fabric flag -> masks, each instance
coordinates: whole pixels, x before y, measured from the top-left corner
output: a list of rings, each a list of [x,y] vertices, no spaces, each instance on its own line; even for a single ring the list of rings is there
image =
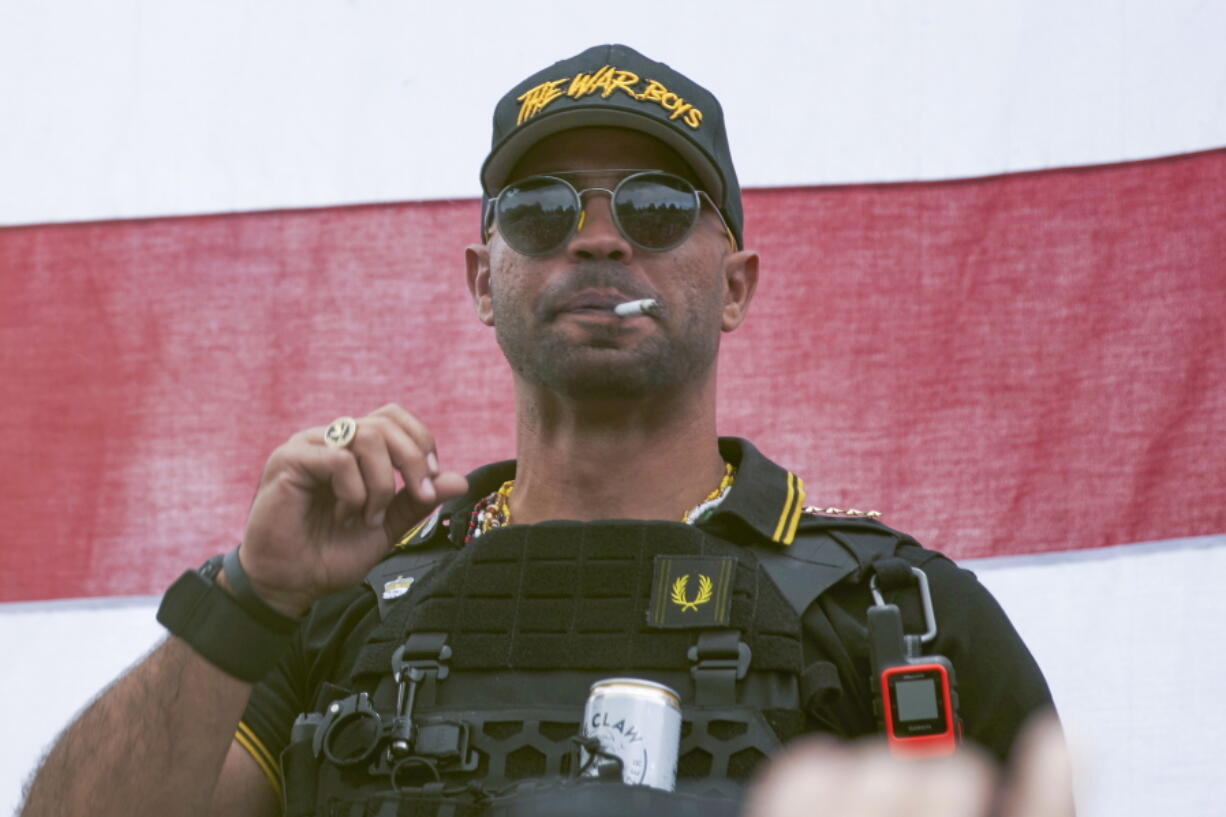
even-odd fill
[[[806,479],[808,498],[819,506],[874,507],[890,522],[958,558],[1017,555],[1226,532],[1221,492],[1218,430],[1226,425],[1226,288],[1223,284],[1226,150],[1162,160],[953,182],[751,191],[746,200],[749,244],[764,247],[763,281],[747,327],[726,340],[721,397],[721,431],[751,438]],[[4,354],[6,382],[21,384],[20,398],[0,406],[0,422],[14,458],[40,467],[6,470],[2,601],[158,594],[181,570],[238,538],[262,460],[291,431],[395,401],[418,413],[434,432],[444,461],[461,470],[514,453],[510,380],[489,330],[474,320],[463,282],[462,246],[473,240],[479,205],[468,201],[14,228],[0,232],[0,260],[17,274],[7,288]],[[28,434],[53,417],[54,435]]]
[[[15,658],[0,693],[20,709],[0,753],[0,809],[19,800],[19,782],[74,712],[164,634],[152,618],[158,597],[180,572],[236,544],[266,456],[294,431],[399,402],[433,429],[444,466],[463,471],[515,452],[510,376],[490,330],[476,321],[464,284],[463,246],[478,239],[474,176],[496,94],[520,77],[597,39],[624,40],[709,84],[724,101],[745,193],[747,245],[762,251],[762,279],[746,325],[722,339],[720,433],[743,436],[804,479],[808,505],[868,510],[972,568],[1000,600],[1045,670],[1066,728],[1088,765],[1078,784],[1081,815],[1217,814],[1215,729],[1186,729],[1212,720],[1226,659],[1213,649],[1224,609],[1216,583],[1226,563],[1226,119],[1219,111],[1221,10],[1182,1],[1155,11],[1112,3],[1015,2],[990,21],[979,4],[937,3],[904,15],[879,4],[840,11],[811,3],[769,4],[731,28],[718,16],[631,0],[613,30],[607,7],[580,10],[551,28],[545,3],[492,8],[478,33],[461,5],[434,12],[455,31],[444,38],[405,9],[363,3],[327,11],[284,2],[205,15],[128,0],[125,14],[79,7],[73,25],[33,7],[0,31],[6,99],[15,106],[0,137],[0,329],[0,436],[9,459],[0,477],[0,641]]]
[[[753,190],[746,197],[750,245],[765,247],[763,282],[748,325],[726,341],[720,394],[723,432],[747,436],[805,478],[810,503],[870,509],[955,558],[1003,557],[1206,536],[1146,550],[1154,574],[1198,569],[1205,540],[1219,565],[1226,522],[1219,429],[1226,427],[1226,289],[1223,285],[1226,150],[1158,160],[954,182]],[[292,430],[396,401],[416,412],[434,430],[443,460],[460,470],[512,454],[511,384],[489,332],[471,317],[459,248],[472,239],[479,205],[466,201],[27,227],[0,230],[0,264],[8,271],[3,352],[5,381],[21,387],[0,409],[0,425],[14,461],[38,466],[5,470],[0,598],[7,602],[158,594],[182,569],[236,542],[263,458]],[[1049,622],[1066,631],[1143,587],[1134,579],[1094,594],[1051,597],[1052,577],[1021,582],[1019,606],[1066,604],[1070,622]],[[1058,649],[1032,642],[1064,707],[1084,649]],[[87,609],[57,623],[79,626],[92,615]],[[18,606],[6,623],[19,626],[31,608]],[[1138,633],[1161,633],[1158,622],[1142,622]]]

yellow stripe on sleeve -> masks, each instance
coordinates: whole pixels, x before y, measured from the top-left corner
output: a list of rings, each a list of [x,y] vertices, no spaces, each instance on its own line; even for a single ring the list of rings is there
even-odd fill
[[[783,535],[787,529],[788,525],[791,520],[791,511],[795,494],[795,475],[789,471],[787,474],[787,497],[772,537],[773,540],[783,543]]]
[[[245,722],[240,721],[234,737],[239,743],[254,759],[272,786],[278,797],[282,795],[282,787],[277,763],[267,748]]]

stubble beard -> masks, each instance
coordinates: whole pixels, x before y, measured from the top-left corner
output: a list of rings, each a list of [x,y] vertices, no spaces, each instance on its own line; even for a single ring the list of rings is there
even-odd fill
[[[672,308],[685,310],[683,314],[669,314],[667,334],[664,325],[628,344],[624,340],[626,329],[619,324],[588,324],[583,342],[577,340],[545,314],[534,314],[513,298],[500,298],[496,282],[490,281],[497,340],[513,371],[521,378],[574,400],[610,399],[627,400],[664,395],[706,378],[715,362],[719,346],[718,306],[690,301]],[[568,286],[573,289],[617,285],[622,277],[613,266],[595,265],[580,271]]]

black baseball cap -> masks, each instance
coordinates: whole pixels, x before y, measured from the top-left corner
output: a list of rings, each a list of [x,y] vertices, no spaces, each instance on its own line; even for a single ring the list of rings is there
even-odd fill
[[[494,109],[492,147],[482,167],[483,215],[519,159],[539,140],[565,130],[594,126],[617,127],[639,131],[663,142],[677,152],[693,170],[703,188],[716,203],[741,247],[742,243],[743,215],[739,185],[730,154],[721,107],[715,95],[665,64],[650,59],[626,45],[598,45],[533,74],[506,93]]]

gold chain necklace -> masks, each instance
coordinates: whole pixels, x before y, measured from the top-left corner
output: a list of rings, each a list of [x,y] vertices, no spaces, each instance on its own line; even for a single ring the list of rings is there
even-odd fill
[[[514,479],[505,482],[493,493],[478,503],[474,508],[467,538],[471,540],[495,528],[510,524],[510,514],[509,500],[514,487]],[[700,520],[703,515],[717,506],[724,499],[734,483],[737,470],[731,463],[725,463],[725,472],[718,486],[701,502],[686,512],[681,519],[682,523],[692,524]]]

